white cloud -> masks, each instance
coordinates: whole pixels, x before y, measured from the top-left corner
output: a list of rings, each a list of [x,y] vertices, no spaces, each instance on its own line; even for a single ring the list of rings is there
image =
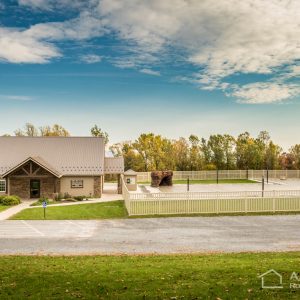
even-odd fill
[[[19,95],[0,95],[0,99],[8,100],[17,101],[32,101],[33,99],[33,98],[29,96]]]
[[[187,65],[192,64],[199,71],[182,75],[199,86],[199,88],[209,90],[220,89],[229,94],[249,102],[248,94],[254,103],[263,102],[278,102],[298,94],[299,90],[286,81],[299,75],[299,69],[292,67],[300,57],[300,20],[299,16],[300,0],[218,0],[163,0],[90,0],[84,1],[72,0],[19,0],[20,4],[43,9],[51,9],[59,7],[76,8],[81,12],[77,18],[65,22],[38,24],[22,31],[3,29],[0,33],[0,59],[12,62],[45,62],[62,55],[54,42],[62,40],[82,40],[109,34],[121,40],[127,51],[111,61],[119,67],[150,70],[152,66],[158,65],[166,60],[173,61],[173,55],[177,56],[181,62]],[[239,84],[238,75],[249,74],[268,74],[270,81],[265,83]],[[234,75],[235,85],[229,84],[226,77]],[[266,96],[259,97],[258,90]]]
[[[35,37],[26,35],[26,33],[13,29],[0,28],[0,61],[5,61],[13,63],[46,63],[51,59],[57,57],[61,55],[59,50],[53,45],[35,38]]]
[[[161,76],[160,72],[149,69],[144,69],[146,68],[142,69],[141,68],[140,72],[146,74],[156,76]]]
[[[222,88],[230,88],[229,84],[222,81],[229,75],[245,73],[274,74],[277,68],[293,63],[300,58],[300,43],[299,39],[300,27],[300,19],[298,14],[300,9],[300,2],[296,0],[248,0],[244,1],[236,0],[222,0],[218,1],[206,0],[202,1],[194,0],[145,1],[133,0],[102,0],[99,5],[99,10],[107,25],[119,34],[120,38],[136,44],[136,48],[146,53],[157,54],[169,47],[175,48],[183,51],[187,61],[199,68],[199,72],[192,80],[198,83],[201,88],[209,89]],[[268,84],[264,89],[265,94],[270,87],[270,92],[268,96],[269,102],[284,98],[282,88],[274,89],[274,85]],[[291,86],[285,85],[285,91],[289,90]],[[255,86],[247,86],[248,90],[255,88]],[[295,94],[293,90],[289,94]]]
[[[84,40],[103,35],[105,30],[101,24],[101,20],[95,18],[88,12],[84,12],[77,18],[62,22],[43,23],[34,25],[29,28],[24,30],[13,28],[0,28],[0,60],[15,63],[46,63],[53,59],[61,56],[61,52],[53,42],[65,40]]]
[[[237,98],[239,103],[258,104],[265,104],[277,102],[281,102],[295,96],[300,93],[300,87],[292,84],[285,84],[262,82],[250,84],[240,87],[233,91],[231,95]]]
[[[98,55],[92,54],[89,54],[81,56],[81,61],[89,64],[97,63],[102,61],[102,57]]]

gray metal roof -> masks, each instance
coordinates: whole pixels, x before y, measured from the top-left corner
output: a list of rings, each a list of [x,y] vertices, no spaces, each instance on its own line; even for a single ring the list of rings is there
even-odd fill
[[[122,174],[124,171],[124,159],[121,155],[120,157],[105,157],[105,169],[104,173],[107,174]]]
[[[137,172],[133,171],[135,170],[130,169],[128,170],[123,174],[126,175],[137,175]]]
[[[38,157],[40,161],[50,166],[60,174],[63,176],[70,175],[92,176],[104,174],[104,154],[105,152],[104,139],[99,137],[0,137],[0,177],[24,161],[30,158],[34,158]]]

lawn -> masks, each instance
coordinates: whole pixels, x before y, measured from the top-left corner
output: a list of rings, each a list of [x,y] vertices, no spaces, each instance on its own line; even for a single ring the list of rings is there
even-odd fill
[[[65,206],[47,207],[46,210],[46,218],[49,220],[69,220],[92,219],[104,219],[119,218],[123,218],[127,216],[126,210],[124,206],[124,202],[120,200],[121,201],[115,201],[100,203],[82,204]],[[39,207],[40,208],[28,208],[13,216],[11,219],[20,220],[37,220],[44,219],[44,209]]]
[[[244,184],[257,183],[257,181],[250,180],[244,179],[220,179],[219,182],[219,184]],[[214,179],[212,180],[190,180],[190,184],[216,184],[218,180]],[[187,184],[187,180],[173,180],[173,184]],[[150,184],[150,182],[138,182],[138,184]]]
[[[0,205],[0,212],[5,210],[11,207],[12,206],[8,206]]]
[[[51,220],[82,220],[103,219],[124,218],[128,217],[124,202],[125,201],[119,200],[120,201],[115,201],[100,203],[82,204],[66,206],[47,207],[46,212],[46,219]],[[228,216],[255,215],[273,215],[300,214],[296,211],[294,212],[278,212],[274,213],[272,212],[250,213],[245,214],[243,213],[226,213],[212,214],[208,213],[174,214],[165,214],[157,215],[153,214],[138,216],[132,216],[129,218],[154,218],[177,217],[209,217]],[[40,208],[32,208],[26,209],[11,217],[10,219],[17,220],[39,220],[44,219],[44,209],[39,207]],[[4,209],[9,208],[7,205]],[[0,205],[0,212],[2,207]]]
[[[0,272],[1,276],[0,289],[0,299],[7,299],[300,299],[300,289],[290,289],[289,285],[292,272],[300,272],[300,253],[293,253],[236,254],[188,255],[146,256],[77,256],[72,257],[30,256],[2,256],[0,260]],[[257,277],[272,268],[283,276],[283,289],[261,289],[261,280]]]

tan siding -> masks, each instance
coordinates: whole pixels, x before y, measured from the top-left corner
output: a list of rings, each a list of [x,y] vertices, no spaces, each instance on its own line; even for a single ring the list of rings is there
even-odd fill
[[[72,196],[87,196],[94,195],[94,177],[62,177],[60,180],[60,186],[61,192],[62,194],[67,193],[71,195]],[[75,180],[74,179],[78,180],[79,179],[83,180],[83,188],[71,188],[71,180]]]

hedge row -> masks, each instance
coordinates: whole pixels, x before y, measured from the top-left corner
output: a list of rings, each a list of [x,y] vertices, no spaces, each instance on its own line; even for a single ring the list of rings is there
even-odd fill
[[[9,206],[17,205],[21,203],[20,198],[17,196],[8,196],[2,195],[4,196],[0,196],[0,205]]]

